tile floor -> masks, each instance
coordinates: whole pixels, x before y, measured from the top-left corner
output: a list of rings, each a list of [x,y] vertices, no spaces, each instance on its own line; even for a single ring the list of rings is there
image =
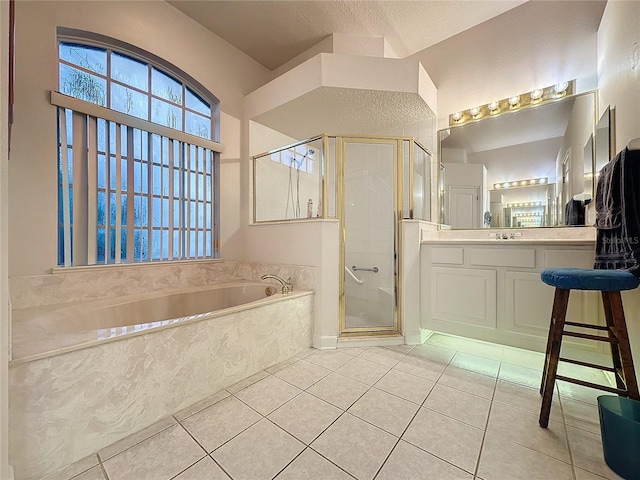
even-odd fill
[[[554,479],[592,480],[617,477],[603,462],[596,398],[601,392],[569,384],[559,384],[548,430],[537,425],[540,402],[538,391],[543,360],[542,354],[435,333],[424,345],[353,348],[324,351],[310,350],[220,392],[50,476],[46,480],[165,480],[356,479],[360,480],[479,479]],[[572,374],[607,384],[605,376],[572,366]]]

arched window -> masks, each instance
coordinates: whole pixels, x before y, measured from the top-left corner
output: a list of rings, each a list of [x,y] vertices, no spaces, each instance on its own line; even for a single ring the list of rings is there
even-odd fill
[[[69,266],[217,257],[219,162],[218,126],[219,104],[216,98],[184,73],[151,55],[116,41],[111,46],[106,39],[87,41],[73,37],[59,36],[59,92],[52,92],[52,103],[58,106],[59,170],[59,265]]]

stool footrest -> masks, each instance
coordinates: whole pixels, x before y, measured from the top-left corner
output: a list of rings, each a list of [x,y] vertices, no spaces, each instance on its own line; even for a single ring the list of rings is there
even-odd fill
[[[569,321],[565,321],[565,325],[573,326],[577,327],[594,329],[603,331],[607,331],[610,329],[606,326],[596,325]]]
[[[576,360],[559,357],[559,361],[578,365],[592,368],[596,369],[603,370],[615,373],[616,369],[612,367],[603,366],[586,362],[584,362]]]
[[[581,380],[560,375],[556,375],[556,380],[560,380],[596,389],[610,392],[621,396],[628,397],[628,391],[619,388],[611,387]]]
[[[619,343],[617,338],[612,338],[594,335],[576,332],[566,331],[566,330],[562,332],[562,335],[569,336],[597,341],[601,341],[611,343],[617,344]]]

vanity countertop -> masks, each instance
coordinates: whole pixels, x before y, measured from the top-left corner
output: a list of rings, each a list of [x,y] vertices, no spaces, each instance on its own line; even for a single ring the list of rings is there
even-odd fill
[[[534,246],[538,245],[575,246],[591,246],[595,247],[596,239],[568,239],[564,238],[546,239],[502,239],[488,238],[486,239],[426,239],[421,242],[422,245],[486,245],[491,245],[503,247],[506,246],[520,246],[525,245]]]

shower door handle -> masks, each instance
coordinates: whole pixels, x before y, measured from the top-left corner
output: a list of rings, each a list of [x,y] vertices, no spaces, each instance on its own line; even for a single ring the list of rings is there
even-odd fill
[[[352,268],[353,271],[369,271],[374,273],[378,273],[379,270],[377,266],[375,266],[371,268],[362,268],[358,267],[355,265],[353,265]]]

